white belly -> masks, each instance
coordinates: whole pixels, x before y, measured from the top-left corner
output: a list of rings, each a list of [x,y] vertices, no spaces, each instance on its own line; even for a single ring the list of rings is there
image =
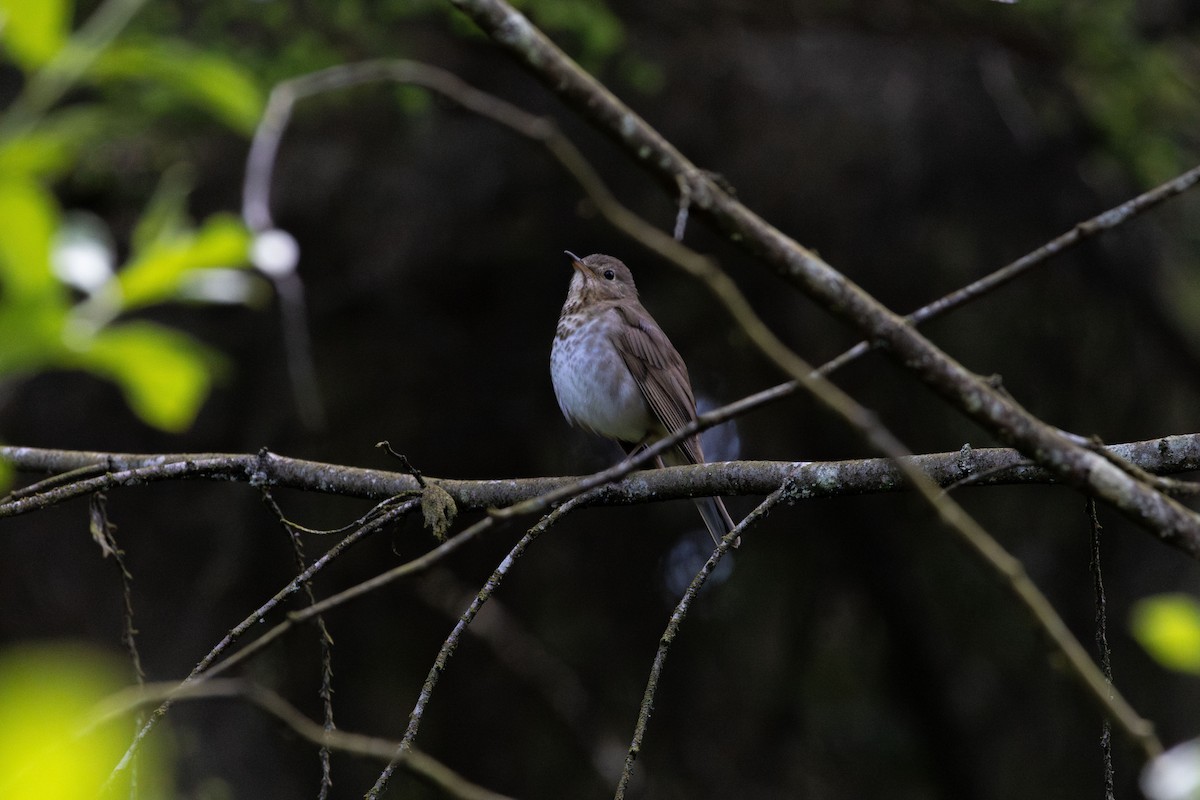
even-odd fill
[[[551,354],[551,376],[558,403],[569,422],[606,437],[632,443],[642,442],[654,427],[654,420],[641,392],[619,354],[601,330],[601,318],[594,318],[581,326],[568,336],[555,338]]]

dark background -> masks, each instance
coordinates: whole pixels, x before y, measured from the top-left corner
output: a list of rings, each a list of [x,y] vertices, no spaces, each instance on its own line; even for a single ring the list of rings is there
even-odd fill
[[[1200,14],[1191,2],[983,2],[772,3],[741,1],[542,7],[550,33],[698,165],[722,173],[745,203],[898,311],[907,311],[979,277],[1188,166],[1196,156]],[[0,407],[0,440],[39,447],[155,452],[271,450],[329,462],[394,468],[372,445],[385,438],[429,476],[483,478],[586,473],[614,460],[618,449],[566,427],[547,373],[550,342],[570,273],[561,251],[611,253],[631,264],[644,301],[684,355],[702,401],[723,403],[781,381],[703,290],[612,230],[538,146],[454,107],[375,86],[300,105],[279,154],[273,208],[278,225],[296,235],[325,422],[319,430],[301,425],[288,379],[277,309],[168,306],[148,312],[226,353],[230,369],[191,429],[175,436],[138,422],[115,387],[78,372],[49,372],[9,385]],[[702,594],[671,651],[633,787],[638,797],[979,798],[1100,796],[1099,717],[998,582],[914,498],[898,495],[813,502],[775,511]],[[430,704],[417,745],[474,781],[520,797],[605,797],[624,751],[659,635],[707,540],[693,507],[678,502],[578,512],[536,543],[480,617],[452,660]],[[1015,284],[927,328],[931,339],[976,372],[999,375],[1018,401],[1050,423],[1117,443],[1197,429],[1199,200],[1189,195],[1057,258]],[[674,222],[673,198],[446,8],[363,3],[175,3],[150,4],[129,35],[170,35],[240,60],[262,85],[324,64],[386,55],[424,59],[527,109],[552,116],[582,147],[622,201],[666,229]],[[224,633],[295,574],[287,540],[254,491],[241,484],[177,483],[112,492],[108,505],[131,572],[141,655],[151,680],[180,679]],[[397,739],[452,620],[521,533],[511,526],[460,552],[429,578],[394,584],[330,613],[338,727]],[[87,536],[85,504],[0,522],[0,638],[7,642],[67,637],[120,651],[120,582]],[[140,137],[114,138],[109,158],[57,187],[65,205],[96,210],[121,239],[164,166],[186,159],[196,172],[195,215],[238,209],[247,140],[187,110],[139,111],[134,97],[111,96],[147,118]],[[179,797],[303,797],[317,792],[315,752],[248,706],[225,702],[178,707],[162,733],[175,754]],[[1154,592],[1200,589],[1194,563],[1101,508],[1115,682],[1168,744],[1194,736],[1200,684],[1156,665],[1127,635],[1130,603]],[[1084,497],[1061,487],[962,489],[956,497],[1016,556],[1089,648],[1093,609]],[[835,378],[918,453],[995,443],[881,355],[869,355]],[[808,397],[795,397],[741,419],[706,446],[711,458],[821,460],[874,454]],[[687,243],[718,258],[785,342],[815,364],[834,356],[858,338],[693,216]],[[311,630],[298,630],[244,669],[318,718],[319,652]],[[316,582],[326,596],[429,549],[430,535],[412,520],[357,547]],[[361,503],[281,491],[276,496],[291,519],[316,528],[345,524],[367,508]],[[362,759],[334,756],[335,797],[361,796],[380,768]],[[1116,739],[1117,796],[1136,796],[1137,751]],[[551,684],[496,650],[495,641],[558,670]],[[392,796],[438,796],[402,773]],[[736,517],[757,500],[730,499]]]

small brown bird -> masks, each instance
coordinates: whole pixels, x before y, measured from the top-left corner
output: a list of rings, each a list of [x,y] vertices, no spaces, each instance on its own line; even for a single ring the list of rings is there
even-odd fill
[[[621,260],[600,253],[581,258],[566,252],[575,271],[560,316],[551,353],[551,377],[558,402],[567,422],[619,442],[629,453],[679,429],[696,418],[696,408],[686,366],[669,339],[639,301],[631,272]],[[694,501],[715,543],[735,526],[720,498],[712,497]],[[658,457],[659,465],[701,464],[705,461],[698,436],[691,436]]]

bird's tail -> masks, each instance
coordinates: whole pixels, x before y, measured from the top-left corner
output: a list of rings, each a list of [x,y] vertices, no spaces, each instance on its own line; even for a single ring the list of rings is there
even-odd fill
[[[698,497],[694,501],[715,544],[719,545],[722,538],[736,526],[720,497]],[[695,440],[694,449],[690,452],[681,448],[672,448],[656,458],[657,466],[692,464],[699,463],[692,458],[698,457],[703,464],[703,455],[699,445],[699,441]],[[740,537],[731,545],[736,548],[741,544]]]
[[[735,524],[727,511],[723,502],[719,497],[695,498],[695,503],[713,539],[714,543],[719,545],[722,538],[734,528]],[[737,547],[740,543],[740,536],[732,546]]]

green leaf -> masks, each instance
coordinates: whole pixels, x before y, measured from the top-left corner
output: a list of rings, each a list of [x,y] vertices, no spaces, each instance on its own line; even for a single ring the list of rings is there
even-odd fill
[[[64,45],[68,37],[72,5],[68,0],[0,0],[0,41],[11,58],[27,72],[36,70],[50,61]]]
[[[209,218],[199,231],[181,234],[152,243],[117,274],[125,311],[178,298],[182,281],[189,272],[196,269],[237,267],[247,265],[250,235],[240,220],[233,216],[221,214]]]
[[[32,372],[61,362],[64,354],[63,331],[67,312],[65,303],[7,303],[0,303],[0,380],[19,374]]]
[[[1200,675],[1200,602],[1187,594],[1163,594],[1139,600],[1132,609],[1131,625],[1134,636],[1149,653],[1163,665],[1175,670]]]
[[[116,44],[101,54],[91,70],[91,76],[98,81],[129,80],[150,81],[170,90],[185,100],[209,111],[231,127],[247,135],[253,133],[265,104],[262,92],[247,72],[235,62],[222,56],[198,50],[180,41],[157,40],[151,43],[135,44]]]
[[[79,355],[78,365],[94,373],[112,380],[120,386],[132,410],[146,423],[170,432],[181,432],[190,426],[208,394],[221,363],[217,355],[191,338],[171,329],[147,322],[135,322],[104,329],[97,334],[90,347]]]
[[[52,197],[40,184],[21,176],[0,180],[0,377],[30,372],[57,362],[63,350],[62,334],[69,303],[67,293],[51,272],[50,253],[53,236],[60,223],[60,213]]]
[[[34,298],[46,298],[62,292],[51,271],[50,258],[52,238],[60,222],[60,213],[54,199],[43,187],[31,180],[19,176],[0,180],[0,289],[6,303],[27,302]]]
[[[38,132],[30,135],[22,135],[0,142],[0,175],[20,175],[30,177],[39,177],[60,174],[69,168],[73,153],[66,142],[59,138],[48,136]]]
[[[109,110],[94,104],[81,104],[58,110],[40,120],[33,132],[19,133],[0,141],[0,175],[47,179],[60,176],[75,166],[82,153],[95,144],[105,132],[105,124],[109,119]]]

